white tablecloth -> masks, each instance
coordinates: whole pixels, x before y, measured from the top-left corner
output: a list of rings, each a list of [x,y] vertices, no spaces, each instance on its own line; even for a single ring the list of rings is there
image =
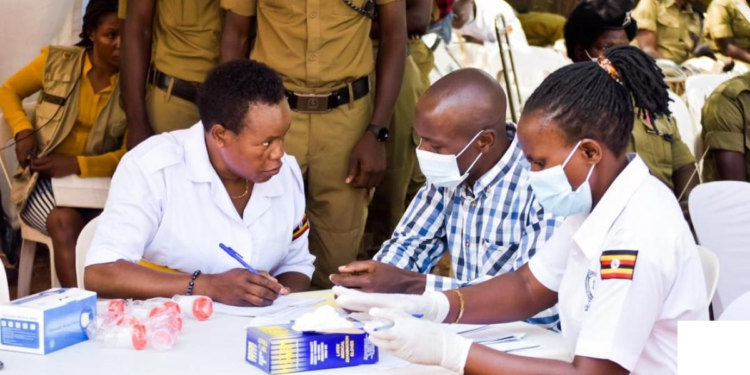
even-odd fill
[[[250,318],[221,315],[216,315],[204,323],[186,319],[183,332],[171,351],[159,352],[149,349],[141,351],[107,348],[89,341],[72,346],[44,356],[40,355],[0,351],[0,359],[4,364],[3,374],[17,374],[36,375],[40,374],[117,375],[174,374],[178,375],[193,374],[211,375],[216,374],[266,374],[245,361],[246,337],[244,328],[248,325]],[[542,347],[520,351],[513,354],[570,361],[571,357],[566,348],[561,335],[523,322],[497,325],[502,332],[527,334],[524,339]],[[447,370],[436,367],[411,365],[404,367],[388,370],[389,375],[450,374]],[[353,367],[310,372],[311,375],[346,374],[371,374],[384,372],[370,366]],[[310,292],[297,294],[301,297],[330,297],[330,292]]]

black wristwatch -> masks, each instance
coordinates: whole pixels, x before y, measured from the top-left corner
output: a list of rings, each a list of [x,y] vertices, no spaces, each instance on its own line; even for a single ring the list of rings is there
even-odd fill
[[[389,130],[386,128],[380,127],[372,124],[367,127],[367,131],[374,133],[378,142],[385,142],[388,140],[389,136]]]

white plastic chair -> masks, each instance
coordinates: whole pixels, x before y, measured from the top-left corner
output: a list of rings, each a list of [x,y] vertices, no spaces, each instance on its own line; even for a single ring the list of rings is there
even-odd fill
[[[699,253],[704,273],[704,278],[706,283],[708,302],[710,304],[714,295],[718,284],[720,272],[720,262],[718,256],[713,252],[707,248],[702,246],[698,246]]]
[[[689,199],[689,208],[695,230],[700,244],[714,251],[720,261],[722,268],[716,292],[712,301],[715,316],[720,316],[725,307],[743,293],[750,290],[750,216],[750,183],[731,181],[722,181],[703,184],[695,188],[692,192]]]
[[[0,261],[0,304],[7,303],[10,299],[10,295],[9,290],[8,281],[4,265]]]
[[[90,221],[83,229],[78,238],[76,246],[76,266],[77,284],[79,288],[84,289],[84,272],[86,261],[86,256],[94,237],[98,223],[98,217]]]
[[[18,299],[29,294],[32,273],[37,243],[45,244],[48,247],[50,255],[51,281],[52,287],[59,287],[60,285],[56,274],[56,270],[54,262],[54,251],[51,238],[48,236],[18,220],[20,224],[21,236],[23,240],[19,258],[18,291]],[[15,148],[11,147],[0,153],[0,162],[7,186],[11,186],[12,182],[11,176],[17,165],[14,149]],[[2,114],[0,114],[0,145],[6,146],[12,143],[13,137],[10,127]],[[28,103],[23,105],[28,117],[33,120],[35,103]],[[12,209],[7,211],[16,212]]]
[[[673,92],[669,90],[669,96],[672,101],[669,103],[669,107],[683,142],[685,143],[694,157],[699,158],[701,157],[700,152],[696,147],[701,137],[701,133],[700,129],[696,128],[689,110],[685,102],[677,95]]]
[[[743,294],[732,302],[724,311],[721,315],[718,320],[723,321],[750,321],[750,291]]]

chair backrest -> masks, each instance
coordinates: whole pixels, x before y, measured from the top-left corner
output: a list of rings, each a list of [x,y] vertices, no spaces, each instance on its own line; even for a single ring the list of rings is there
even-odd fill
[[[677,95],[673,92],[669,90],[669,96],[672,101],[669,104],[669,108],[676,123],[677,128],[683,141],[687,146],[692,154],[697,158],[701,158],[700,151],[696,149],[696,140],[700,140],[701,135],[700,129],[696,128],[689,110],[685,102]]]
[[[718,284],[720,272],[720,262],[718,256],[713,252],[707,248],[702,246],[698,246],[698,249],[702,265],[707,289],[708,303],[711,303]]]
[[[711,249],[718,257],[722,266],[717,289],[712,301],[715,315],[719,317],[726,306],[742,294],[750,290],[750,230],[750,183],[731,181],[722,181],[703,184],[695,188],[692,192],[689,199],[689,208],[692,220],[700,245]]]
[[[76,246],[76,267],[77,283],[79,288],[84,289],[84,272],[87,253],[91,245],[98,223],[98,218],[94,218],[82,230],[78,238]]]
[[[718,318],[718,320],[723,321],[750,321],[750,290],[733,301],[723,312]]]
[[[9,288],[8,281],[4,265],[0,261],[0,303],[5,303],[9,302],[10,298]]]

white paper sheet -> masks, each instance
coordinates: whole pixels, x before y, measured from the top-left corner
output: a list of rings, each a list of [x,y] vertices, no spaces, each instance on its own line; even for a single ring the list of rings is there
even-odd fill
[[[218,313],[239,316],[256,317],[273,315],[278,319],[287,319],[291,320],[304,313],[308,307],[316,305],[325,301],[325,299],[311,298],[292,298],[285,296],[280,296],[272,305],[265,307],[241,307],[226,305],[218,302],[214,302],[214,310]]]

